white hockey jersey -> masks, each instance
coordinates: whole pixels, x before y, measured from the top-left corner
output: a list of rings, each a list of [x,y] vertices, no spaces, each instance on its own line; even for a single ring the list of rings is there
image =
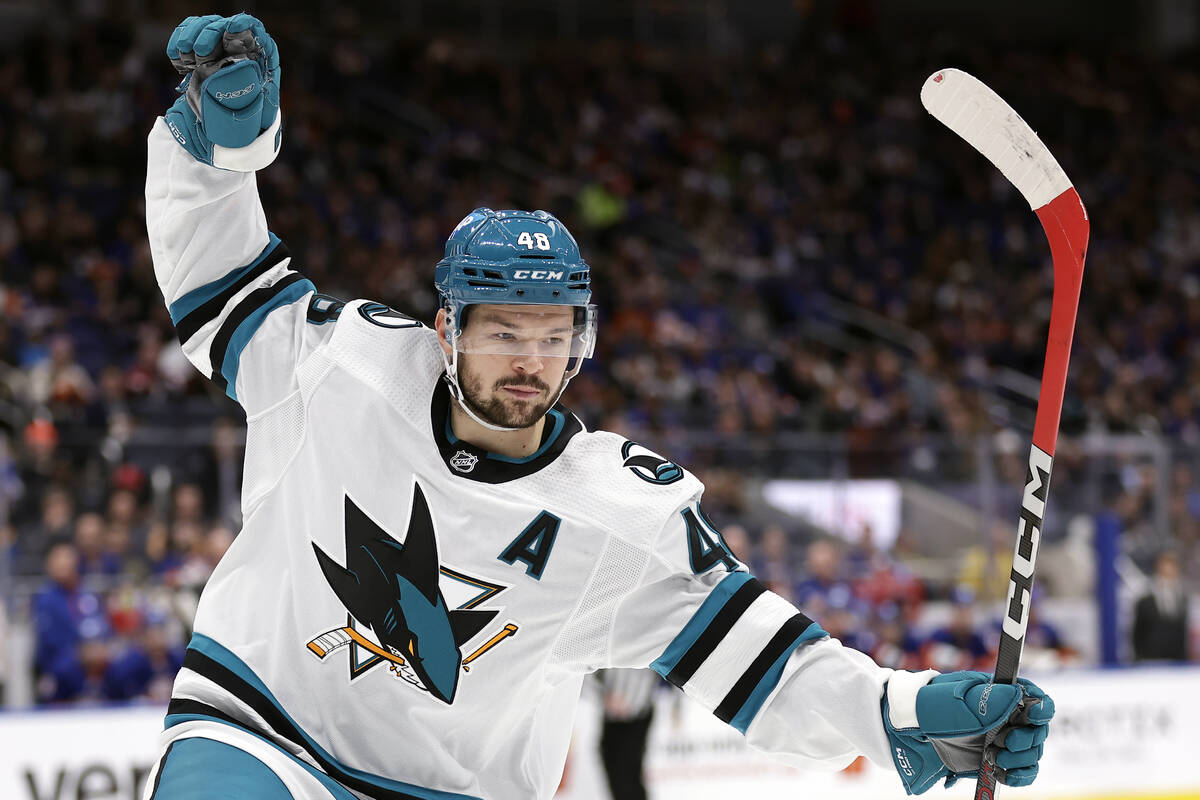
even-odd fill
[[[734,558],[698,507],[703,486],[681,467],[611,433],[589,432],[561,405],[550,413],[540,449],[524,460],[501,457],[454,438],[436,333],[377,302],[341,303],[315,292],[266,225],[253,174],[226,172],[198,163],[176,144],[160,118],[149,138],[147,222],[157,276],[188,358],[246,408],[248,428],[241,531],[204,590],[184,666],[176,681],[166,726],[213,719],[263,735],[363,796],[378,798],[550,798],[561,777],[582,677],[600,667],[651,667],[746,736],[750,744],[793,763],[837,768],[862,752],[881,764],[891,764],[879,703],[890,671],[839,644],[784,599],[764,589]]]

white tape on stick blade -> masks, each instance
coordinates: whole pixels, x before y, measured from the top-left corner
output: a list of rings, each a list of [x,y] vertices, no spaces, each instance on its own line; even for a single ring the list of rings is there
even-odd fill
[[[921,90],[921,100],[928,112],[960,136],[992,162],[1022,194],[1034,210],[1042,207],[1073,185],[1056,160],[1029,125],[1001,98],[987,86],[969,74],[955,68],[945,68],[929,76]]]

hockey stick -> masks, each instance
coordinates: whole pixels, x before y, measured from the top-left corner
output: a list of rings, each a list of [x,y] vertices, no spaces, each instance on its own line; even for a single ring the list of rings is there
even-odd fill
[[[1041,140],[1001,97],[973,76],[956,69],[943,69],[930,76],[921,88],[921,102],[930,113],[989,159],[1024,196],[1041,221],[1050,244],[1054,278],[1053,295],[1047,347],[1025,486],[994,681],[1015,684],[1027,625],[1036,561],[1059,425],[1090,227],[1085,208],[1069,179]],[[987,736],[974,800],[993,800],[996,777],[991,735]]]

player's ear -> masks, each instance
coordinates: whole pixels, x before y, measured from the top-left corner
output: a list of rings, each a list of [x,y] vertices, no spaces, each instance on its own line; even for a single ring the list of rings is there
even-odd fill
[[[439,343],[444,351],[448,356],[451,352],[451,346],[447,339],[447,329],[449,318],[449,311],[443,307],[438,310],[435,320],[435,327],[438,337]]]

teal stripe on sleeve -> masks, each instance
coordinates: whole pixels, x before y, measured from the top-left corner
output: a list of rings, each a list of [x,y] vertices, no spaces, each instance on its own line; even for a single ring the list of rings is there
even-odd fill
[[[269,243],[250,264],[234,270],[211,282],[190,291],[169,305],[169,313],[173,324],[178,325],[181,320],[190,313],[237,282],[241,277],[255,268],[274,251],[281,241],[275,234],[269,232]]]
[[[748,572],[735,572],[728,575],[713,589],[700,607],[659,658],[652,662],[650,667],[661,676],[665,678],[675,667],[681,658],[691,647],[738,589],[753,578]]]
[[[821,638],[829,635],[814,621],[774,662],[752,692],[750,696],[728,724],[744,735],[768,697],[778,684],[787,661],[793,652],[804,642]]]
[[[287,287],[249,315],[238,325],[226,349],[220,372],[226,380],[226,394],[236,401],[236,381],[242,352],[271,311],[296,302],[308,294],[316,291],[315,287],[309,279],[303,279]]]

